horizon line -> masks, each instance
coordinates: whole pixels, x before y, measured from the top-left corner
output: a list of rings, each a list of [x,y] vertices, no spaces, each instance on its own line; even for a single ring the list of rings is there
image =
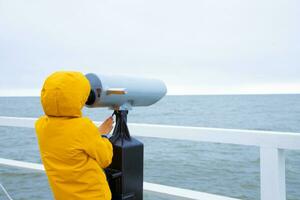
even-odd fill
[[[256,95],[300,95],[300,92],[290,92],[288,93],[198,93],[190,94],[192,93],[184,94],[166,94],[166,96],[239,96]],[[40,97],[40,95],[1,95],[0,93],[0,97]]]

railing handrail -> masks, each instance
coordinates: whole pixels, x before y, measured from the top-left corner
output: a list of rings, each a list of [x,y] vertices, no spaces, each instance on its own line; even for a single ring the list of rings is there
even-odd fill
[[[129,123],[128,125],[131,132],[133,136],[149,137],[167,139],[186,140],[190,141],[207,142],[230,144],[245,145],[273,148],[293,150],[300,150],[300,133],[287,132],[267,131],[233,129],[213,128],[197,127],[183,126],[163,125],[151,124]],[[35,122],[37,118],[8,117],[5,116],[0,116],[0,126],[7,126],[18,127],[33,128]],[[101,122],[94,122],[98,124]]]

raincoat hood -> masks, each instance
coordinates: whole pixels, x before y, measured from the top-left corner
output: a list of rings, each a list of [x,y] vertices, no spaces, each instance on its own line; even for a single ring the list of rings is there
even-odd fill
[[[85,104],[86,101],[89,95],[90,89],[90,85],[87,79],[82,73],[78,72],[55,72],[46,79],[43,86],[41,93],[41,101],[44,111],[47,116],[62,117],[81,117],[81,110]]]

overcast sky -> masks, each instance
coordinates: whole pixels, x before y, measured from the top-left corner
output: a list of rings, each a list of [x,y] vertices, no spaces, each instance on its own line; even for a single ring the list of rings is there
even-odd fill
[[[169,94],[197,94],[300,93],[300,0],[151,0],[108,0],[82,1],[52,0],[44,1],[0,0],[0,95],[38,95],[46,76],[57,70],[71,70],[109,74],[128,74],[137,76],[154,77],[165,81],[169,90]]]

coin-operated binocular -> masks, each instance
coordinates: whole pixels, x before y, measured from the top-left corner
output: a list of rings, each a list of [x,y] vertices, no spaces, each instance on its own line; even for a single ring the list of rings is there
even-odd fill
[[[149,79],[121,76],[110,76],[98,75],[90,73],[86,75],[86,76],[90,83],[91,89],[89,97],[86,103],[86,106],[91,108],[98,107],[108,107],[114,110],[114,114],[116,117],[116,124],[112,136],[109,138],[113,146],[113,159],[111,165],[105,170],[112,194],[112,200],[143,200],[143,159],[144,155],[143,144],[135,138],[131,137],[127,125],[127,115],[129,110],[136,106],[148,106],[155,103],[165,96],[167,89],[165,85],[162,81],[155,79]]]

